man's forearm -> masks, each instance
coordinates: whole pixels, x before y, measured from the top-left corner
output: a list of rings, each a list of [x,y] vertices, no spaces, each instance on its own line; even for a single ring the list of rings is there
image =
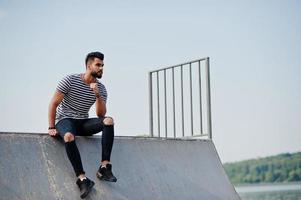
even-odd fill
[[[106,113],[106,105],[104,101],[101,97],[97,97],[99,98],[96,98],[96,113],[98,117],[104,117]]]
[[[49,127],[54,127],[55,125],[55,121],[56,109],[57,105],[56,107],[55,105],[51,103],[49,104],[48,117],[48,121]]]
[[[56,90],[49,104],[48,113],[48,123],[49,127],[54,127],[55,125],[56,109],[58,106],[62,101],[64,97],[64,94],[58,90]]]

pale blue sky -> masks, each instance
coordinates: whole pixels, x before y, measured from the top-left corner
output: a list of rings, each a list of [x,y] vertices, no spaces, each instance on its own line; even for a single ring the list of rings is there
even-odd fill
[[[148,132],[148,95],[147,72],[154,69],[179,63],[193,59],[209,56],[211,61],[212,109],[214,142],[223,162],[232,161],[287,152],[301,151],[301,38],[301,1],[296,1],[154,1],[28,1],[0,0],[0,83],[0,131],[35,132],[47,132],[47,107],[58,81],[66,74],[84,72],[84,58],[88,52],[98,50],[105,54],[105,71],[103,81],[109,91],[108,114],[114,117],[116,122],[116,135],[140,135]]]

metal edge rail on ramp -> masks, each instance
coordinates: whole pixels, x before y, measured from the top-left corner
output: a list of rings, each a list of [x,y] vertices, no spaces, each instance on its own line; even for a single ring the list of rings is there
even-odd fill
[[[99,166],[101,154],[101,137],[95,136],[91,137],[80,137],[76,139],[81,155],[84,168],[88,177],[95,181],[95,186],[86,199],[117,200],[201,200],[234,200],[240,198],[228,179],[212,141],[193,139],[189,140],[127,137],[115,137],[112,155],[113,172],[118,179],[117,183],[104,182],[97,179],[95,173]],[[66,155],[64,146],[62,141],[43,134],[5,133],[0,133],[0,199],[21,200],[37,199],[41,200],[64,199],[80,199],[78,189],[75,183],[76,179],[71,165]]]

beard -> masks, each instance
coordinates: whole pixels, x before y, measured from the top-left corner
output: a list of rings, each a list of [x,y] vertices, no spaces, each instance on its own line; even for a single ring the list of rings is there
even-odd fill
[[[102,72],[98,72],[94,71],[92,73],[91,71],[91,75],[95,78],[99,78],[98,79],[102,78]]]

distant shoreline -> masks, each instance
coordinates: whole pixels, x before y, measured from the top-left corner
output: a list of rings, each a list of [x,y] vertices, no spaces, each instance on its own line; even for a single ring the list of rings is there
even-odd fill
[[[285,153],[273,156],[262,158],[248,160],[237,162],[231,163],[227,163],[223,164],[226,172],[232,184],[236,185],[251,184],[288,183],[301,182],[301,151],[296,153]]]

